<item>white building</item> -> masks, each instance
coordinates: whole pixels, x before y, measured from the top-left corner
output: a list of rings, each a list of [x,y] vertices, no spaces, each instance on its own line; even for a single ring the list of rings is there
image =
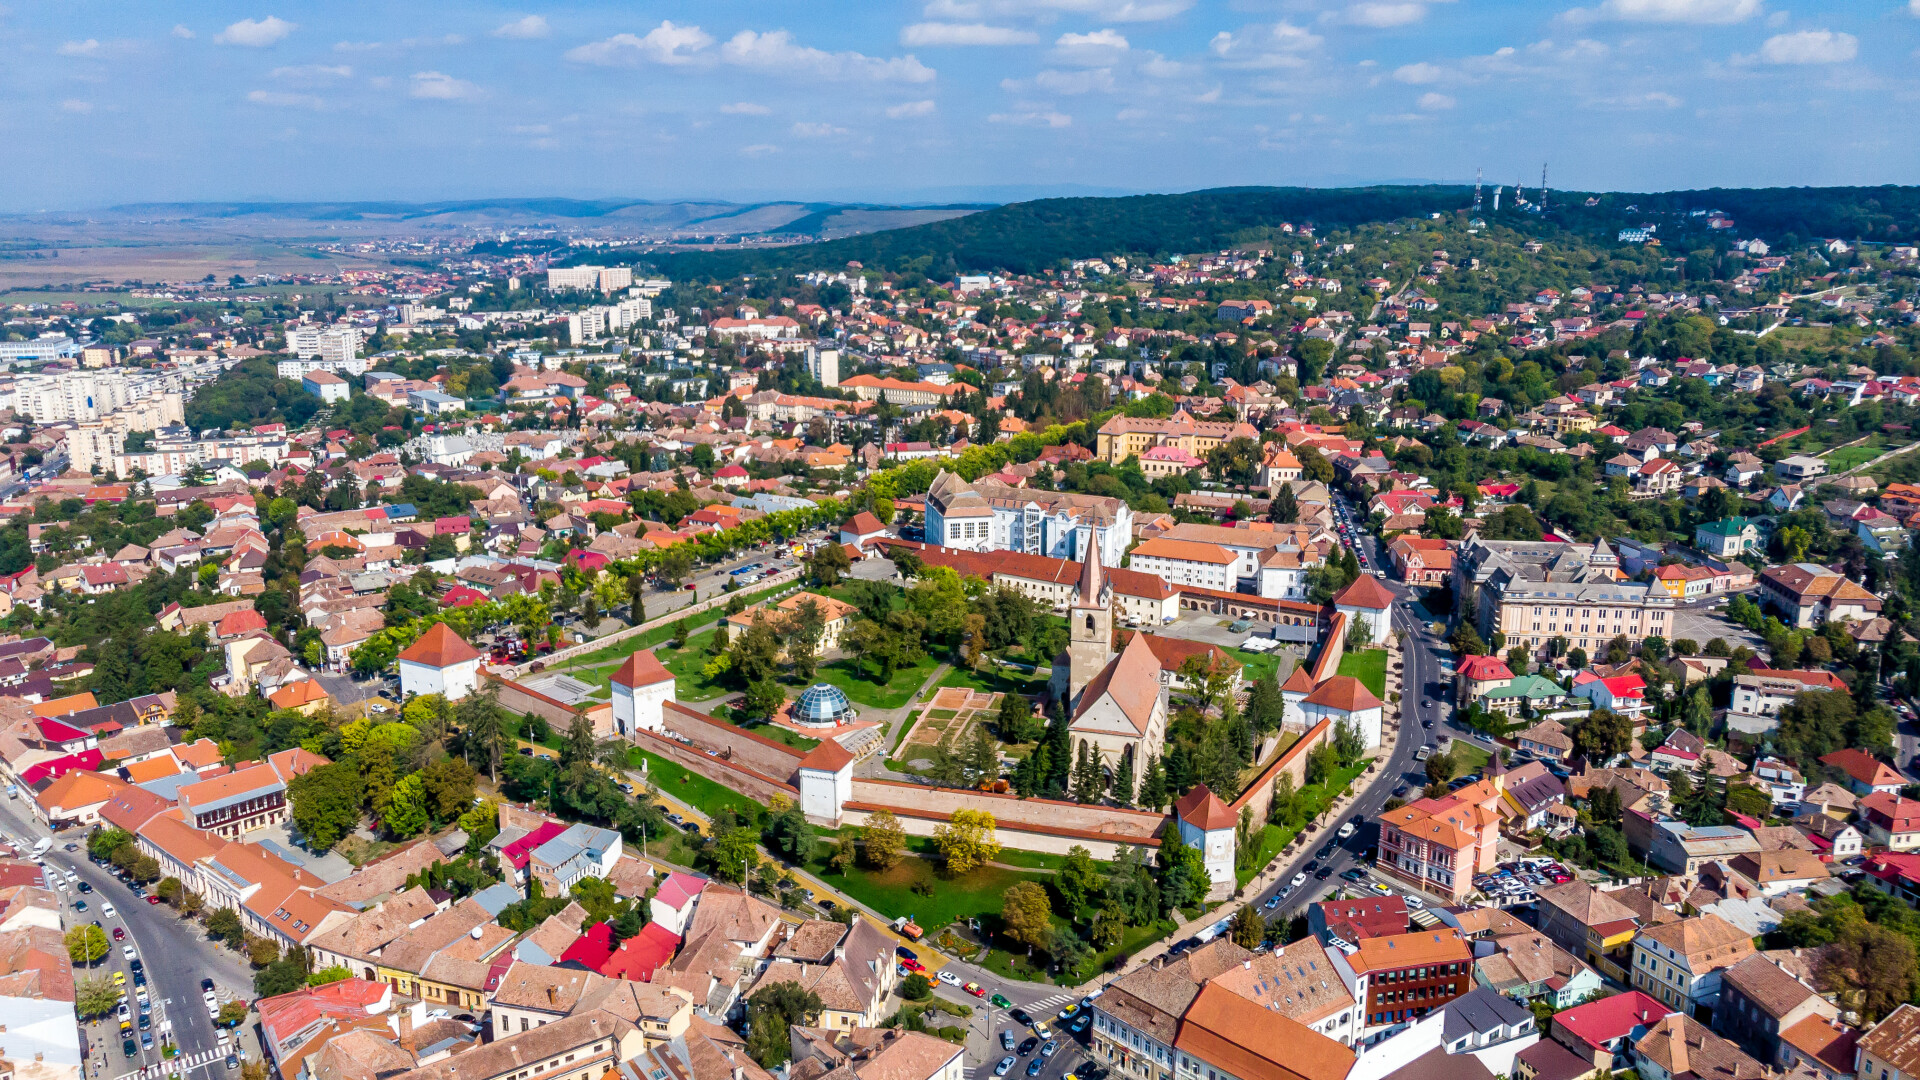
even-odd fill
[[[664,727],[664,704],[676,701],[674,676],[659,663],[652,649],[632,653],[610,678],[612,713],[616,730],[622,737],[641,730],[659,733]]]
[[[1175,586],[1191,586],[1225,592],[1233,591],[1236,556],[1217,545],[1157,537],[1141,544],[1130,553],[1129,569],[1154,575]]]
[[[632,272],[630,267],[577,266],[564,268],[550,268],[547,272],[547,286],[550,291],[577,290],[581,291],[596,290],[607,293],[626,288],[632,284]]]
[[[1237,821],[1232,811],[1203,783],[1196,786],[1173,805],[1182,843],[1203,853],[1206,868],[1216,890],[1221,889],[1231,890],[1235,884],[1235,832]]]
[[[838,826],[843,807],[852,800],[852,774],[855,757],[836,740],[827,737],[801,760],[797,770],[800,793],[800,807],[810,820]]]
[[[443,623],[435,623],[415,643],[399,654],[398,660],[403,696],[442,694],[448,701],[458,701],[476,690],[481,655]]]
[[[287,331],[287,348],[300,361],[317,361],[329,369],[357,375],[365,371],[365,361],[359,357],[359,350],[365,339],[363,331],[353,327],[296,327]],[[285,371],[289,361],[282,361],[282,377],[297,377],[306,371]]]
[[[323,404],[331,404],[348,400],[351,395],[351,386],[347,381],[329,371],[321,370],[306,373],[302,378],[303,387],[307,392],[320,398]]]
[[[822,349],[809,347],[806,354],[809,373],[825,387],[839,387],[839,372],[840,352],[836,349]]]
[[[928,543],[970,551],[1010,550],[1082,562],[1089,544],[1098,543],[1102,564],[1119,566],[1132,537],[1133,513],[1124,499],[1017,488],[984,479],[969,485],[956,474],[943,472],[936,477],[927,495],[926,534]]]

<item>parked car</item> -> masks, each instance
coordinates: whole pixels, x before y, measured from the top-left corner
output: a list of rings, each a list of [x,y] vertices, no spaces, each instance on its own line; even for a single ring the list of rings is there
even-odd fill
[[[1012,1029],[1003,1029],[1000,1034],[1000,1039],[1003,1050],[1012,1051],[1015,1049],[1015,1041],[1014,1034]]]
[[[1002,1059],[995,1067],[993,1071],[996,1077],[1004,1077],[1011,1071],[1016,1059],[1010,1055]]]
[[[949,970],[941,970],[936,977],[941,982],[950,985],[959,985],[961,981],[958,976]]]
[[[987,990],[976,983],[968,982],[963,988],[965,992],[978,998],[985,998]]]
[[[1337,833],[1338,838],[1342,840],[1348,839],[1355,835],[1357,831],[1357,826],[1352,822],[1347,822],[1341,826]]]

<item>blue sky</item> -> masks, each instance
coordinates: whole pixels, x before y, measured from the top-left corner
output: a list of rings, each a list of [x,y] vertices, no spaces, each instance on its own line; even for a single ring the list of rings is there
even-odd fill
[[[439,198],[509,196],[947,199],[1031,190],[1175,191],[1225,185],[1425,179],[1536,184],[1544,160],[1556,188],[1603,189],[1920,182],[1914,108],[1920,93],[1920,0],[1586,0],[918,0],[912,3],[669,2],[503,6],[454,3],[15,3],[0,7],[3,142],[11,159],[0,210],[76,208],[142,200]]]

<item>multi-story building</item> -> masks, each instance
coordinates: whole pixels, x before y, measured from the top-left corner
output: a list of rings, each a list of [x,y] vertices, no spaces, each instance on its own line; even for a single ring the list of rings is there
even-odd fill
[[[1130,553],[1129,560],[1132,569],[1159,577],[1175,586],[1190,586],[1223,591],[1233,591],[1233,568],[1236,561],[1235,556],[1217,545],[1157,537],[1142,543]]]
[[[1357,1002],[1341,978],[1338,967],[1318,937],[1309,936],[1221,973],[1212,983],[1300,1023],[1311,1031],[1351,1047],[1362,1016]]]
[[[1820,995],[1815,989],[1761,954],[1754,954],[1725,969],[1722,975],[1722,990],[1713,1014],[1713,1029],[1745,1045],[1761,1062],[1784,1065],[1781,1034],[1811,1016],[1830,1021],[1838,1016],[1838,1008]]]
[[[1202,988],[1182,1017],[1175,1038],[1177,1080],[1345,1080],[1355,1061],[1354,1051],[1284,1015],[1268,1009],[1221,986],[1211,984]]]
[[[266,762],[179,787],[176,798],[188,825],[231,840],[251,831],[288,820],[287,784],[292,778],[328,762],[325,758],[296,747],[270,756]]]
[[[287,363],[317,362],[327,369],[360,376],[366,369],[366,362],[358,355],[365,338],[364,332],[357,327],[298,327],[287,330],[287,347],[296,360],[280,364],[282,377],[296,378],[315,368],[309,367],[290,372],[286,368]]]
[[[1092,1005],[1091,1056],[1124,1080],[1175,1080],[1176,1044],[1181,1018],[1206,982],[1253,959],[1252,954],[1225,938],[1220,938],[1157,966],[1141,966],[1109,984]]]
[[[1083,562],[1089,544],[1099,545],[1102,564],[1118,567],[1132,538],[1133,515],[1124,499],[1017,488],[984,479],[969,485],[956,474],[942,471],[934,480],[927,497],[926,535],[930,543],[973,551],[1007,550]]]
[[[1472,943],[1456,929],[1444,926],[1437,929],[1361,939],[1351,953],[1338,950],[1331,956],[1342,971],[1362,1014],[1355,1040],[1362,1044],[1374,1043],[1474,989]]]
[[[1658,585],[1622,580],[1617,557],[1603,540],[1590,545],[1549,542],[1475,540],[1463,547],[1455,564],[1454,583],[1457,598],[1483,638],[1502,633],[1509,647],[1521,646],[1538,652],[1558,637],[1569,647],[1594,651],[1620,635],[1635,641],[1648,637],[1671,637],[1676,600]]]
[[[1764,552],[1771,529],[1771,519],[1759,518],[1734,517],[1715,522],[1702,523],[1696,527],[1694,545],[1698,550],[1719,558],[1735,558],[1745,554]]]
[[[1485,779],[1439,799],[1423,799],[1380,815],[1381,836],[1376,868],[1421,890],[1462,902],[1471,892],[1474,875],[1491,869],[1497,861],[1502,778]]]
[[[1014,552],[983,553],[893,540],[890,545],[906,546],[927,565],[951,567],[963,576],[976,577],[1016,591],[1062,615],[1077,596],[1081,564],[1072,561]],[[1115,612],[1124,623],[1150,627],[1174,621],[1179,611],[1179,592],[1162,578],[1136,570],[1102,566]]]
[[[1196,458],[1204,458],[1211,449],[1235,438],[1246,438],[1257,442],[1260,437],[1259,431],[1251,425],[1239,422],[1198,421],[1182,409],[1166,420],[1116,416],[1101,427],[1097,434],[1096,459],[1117,465],[1129,457],[1142,455],[1152,447],[1174,446]]]
[[[1642,923],[1639,913],[1615,897],[1583,882],[1575,881],[1539,890],[1537,902],[1538,927],[1556,944],[1616,981],[1625,981],[1631,964],[1632,942]],[[1672,915],[1659,908],[1655,916]]]
[[[1634,939],[1632,974],[1632,986],[1679,1012],[1714,1007],[1722,992],[1722,972],[1755,953],[1752,938],[1743,930],[1711,913],[1639,930]]]
[[[583,266],[547,269],[547,288],[554,292],[573,290],[583,291],[596,290],[607,293],[632,286],[632,272],[630,267]]]
[[[1810,563],[1794,563],[1766,568],[1759,577],[1761,607],[1775,611],[1789,627],[1809,628],[1837,620],[1867,621],[1877,616],[1883,607],[1880,597],[1858,584],[1822,565]]]
[[[536,1075],[545,1080],[599,1080],[645,1052],[645,1038],[634,1024],[603,1009],[577,1013],[560,1021],[480,1045],[399,1074],[392,1080],[515,1080]]]

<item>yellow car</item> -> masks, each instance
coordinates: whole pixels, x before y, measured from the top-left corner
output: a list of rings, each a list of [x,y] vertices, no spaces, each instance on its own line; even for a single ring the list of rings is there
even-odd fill
[[[124,986],[127,980],[125,972],[115,970],[112,974],[112,980],[115,986]]]

